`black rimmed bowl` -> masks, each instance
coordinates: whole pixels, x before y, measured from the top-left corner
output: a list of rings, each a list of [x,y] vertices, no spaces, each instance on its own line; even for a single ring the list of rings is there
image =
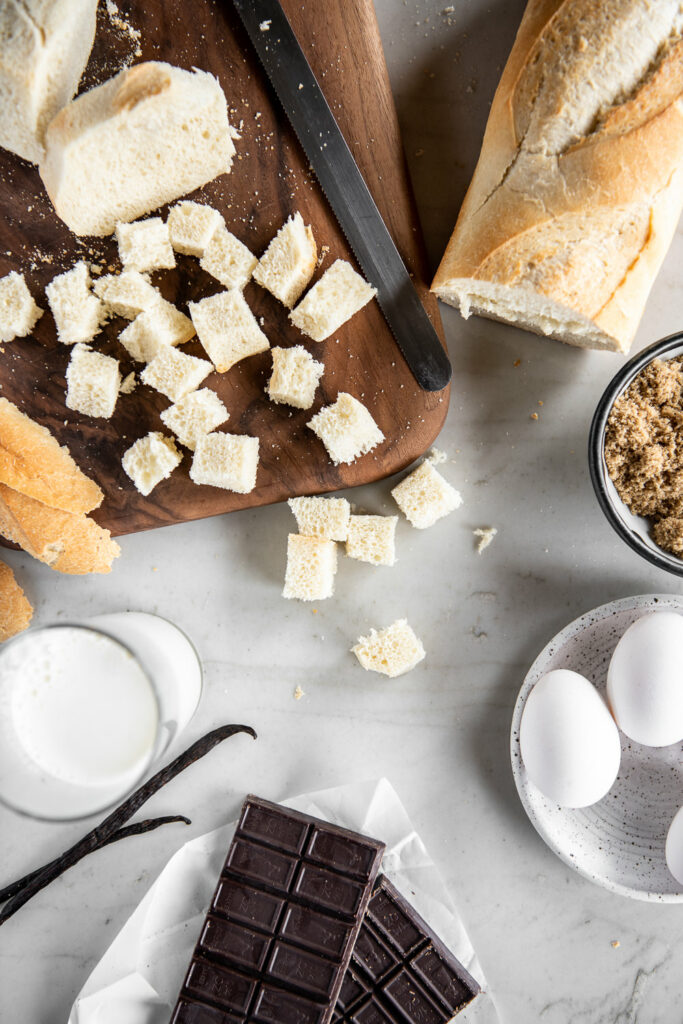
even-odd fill
[[[604,453],[607,422],[615,402],[644,368],[656,358],[667,359],[683,354],[683,332],[679,332],[649,346],[626,363],[613,378],[600,399],[591,424],[588,449],[589,466],[592,483],[599,503],[606,517],[619,536],[635,551],[652,564],[683,578],[683,560],[657,546],[651,536],[651,521],[645,517],[634,515],[621,499],[607,469]]]

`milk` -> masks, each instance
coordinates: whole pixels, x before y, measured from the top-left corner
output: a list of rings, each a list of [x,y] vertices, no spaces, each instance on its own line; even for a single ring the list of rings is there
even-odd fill
[[[126,647],[106,635],[75,626],[59,626],[27,633],[8,646],[0,660],[0,686],[2,708],[19,749],[28,760],[48,777],[73,786],[124,791],[134,784],[147,767],[154,749],[159,721],[159,710],[154,689],[143,668]]]

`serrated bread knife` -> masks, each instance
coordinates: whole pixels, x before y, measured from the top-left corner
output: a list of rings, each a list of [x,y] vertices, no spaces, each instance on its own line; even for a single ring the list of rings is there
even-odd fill
[[[450,362],[420,300],[404,264],[309,64],[278,0],[233,0],[234,5],[338,221],[367,279],[378,290],[377,298],[388,325],[418,384],[426,391],[439,391],[447,385],[451,376]]]

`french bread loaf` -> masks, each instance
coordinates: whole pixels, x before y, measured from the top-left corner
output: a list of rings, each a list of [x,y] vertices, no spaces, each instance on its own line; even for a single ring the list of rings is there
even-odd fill
[[[33,609],[16,579],[11,569],[7,564],[0,562],[0,641],[1,643],[27,628],[32,617]]]
[[[109,573],[113,560],[120,554],[120,548],[111,538],[110,532],[102,528],[86,515],[66,512],[53,508],[0,484],[0,534],[20,547],[35,558],[60,572],[68,574]]]
[[[56,212],[75,234],[101,236],[112,234],[117,222],[129,222],[229,171],[235,150],[227,112],[226,98],[217,80],[206,71],[186,71],[162,62],[146,62],[125,70],[71,102],[51,121],[46,134],[46,154],[39,171]]]
[[[7,399],[0,397],[0,482],[52,507],[75,513],[86,513],[99,506],[104,496],[99,486],[79,469],[65,446],[61,446],[47,429],[29,418]]]
[[[1,0],[0,5],[0,145],[33,163],[39,163],[44,154],[44,137],[47,126],[60,109],[72,99],[92,48],[95,33],[97,0]]]
[[[650,290],[674,234],[683,203],[683,11],[679,0],[530,0],[492,104],[480,157],[453,233],[432,285],[432,291],[467,317],[474,312],[582,347],[628,351]]]

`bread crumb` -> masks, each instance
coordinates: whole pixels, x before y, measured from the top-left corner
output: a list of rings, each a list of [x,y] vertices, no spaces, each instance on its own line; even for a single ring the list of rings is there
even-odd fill
[[[448,457],[446,453],[438,448],[434,447],[429,452],[425,460],[433,465],[438,465],[448,461]]]
[[[133,48],[117,65],[117,71],[128,67],[133,63],[133,59],[142,55],[141,41],[142,37],[141,31],[135,28],[122,14],[114,0],[106,0],[106,10],[110,25],[118,33],[120,38],[126,39]]]
[[[610,944],[615,949],[620,947],[620,941],[618,940],[612,940]]]
[[[539,418],[538,413],[535,412],[531,414],[530,418],[537,421]]]
[[[265,32],[269,31],[272,23],[272,19],[267,19],[269,20],[265,20],[259,24],[259,29],[261,32]]]
[[[122,394],[130,394],[135,390],[137,383],[136,377],[134,372],[131,372],[123,379],[118,390]]]
[[[477,553],[480,554],[490,545],[497,534],[497,528],[491,527],[484,527],[480,528],[475,528],[473,531],[474,536],[478,538],[477,549]]]
[[[518,358],[513,363],[513,367],[517,368],[518,367],[521,365],[522,360]]]
[[[300,685],[297,685],[293,693],[294,699],[298,701],[304,696],[306,695],[305,692]]]

